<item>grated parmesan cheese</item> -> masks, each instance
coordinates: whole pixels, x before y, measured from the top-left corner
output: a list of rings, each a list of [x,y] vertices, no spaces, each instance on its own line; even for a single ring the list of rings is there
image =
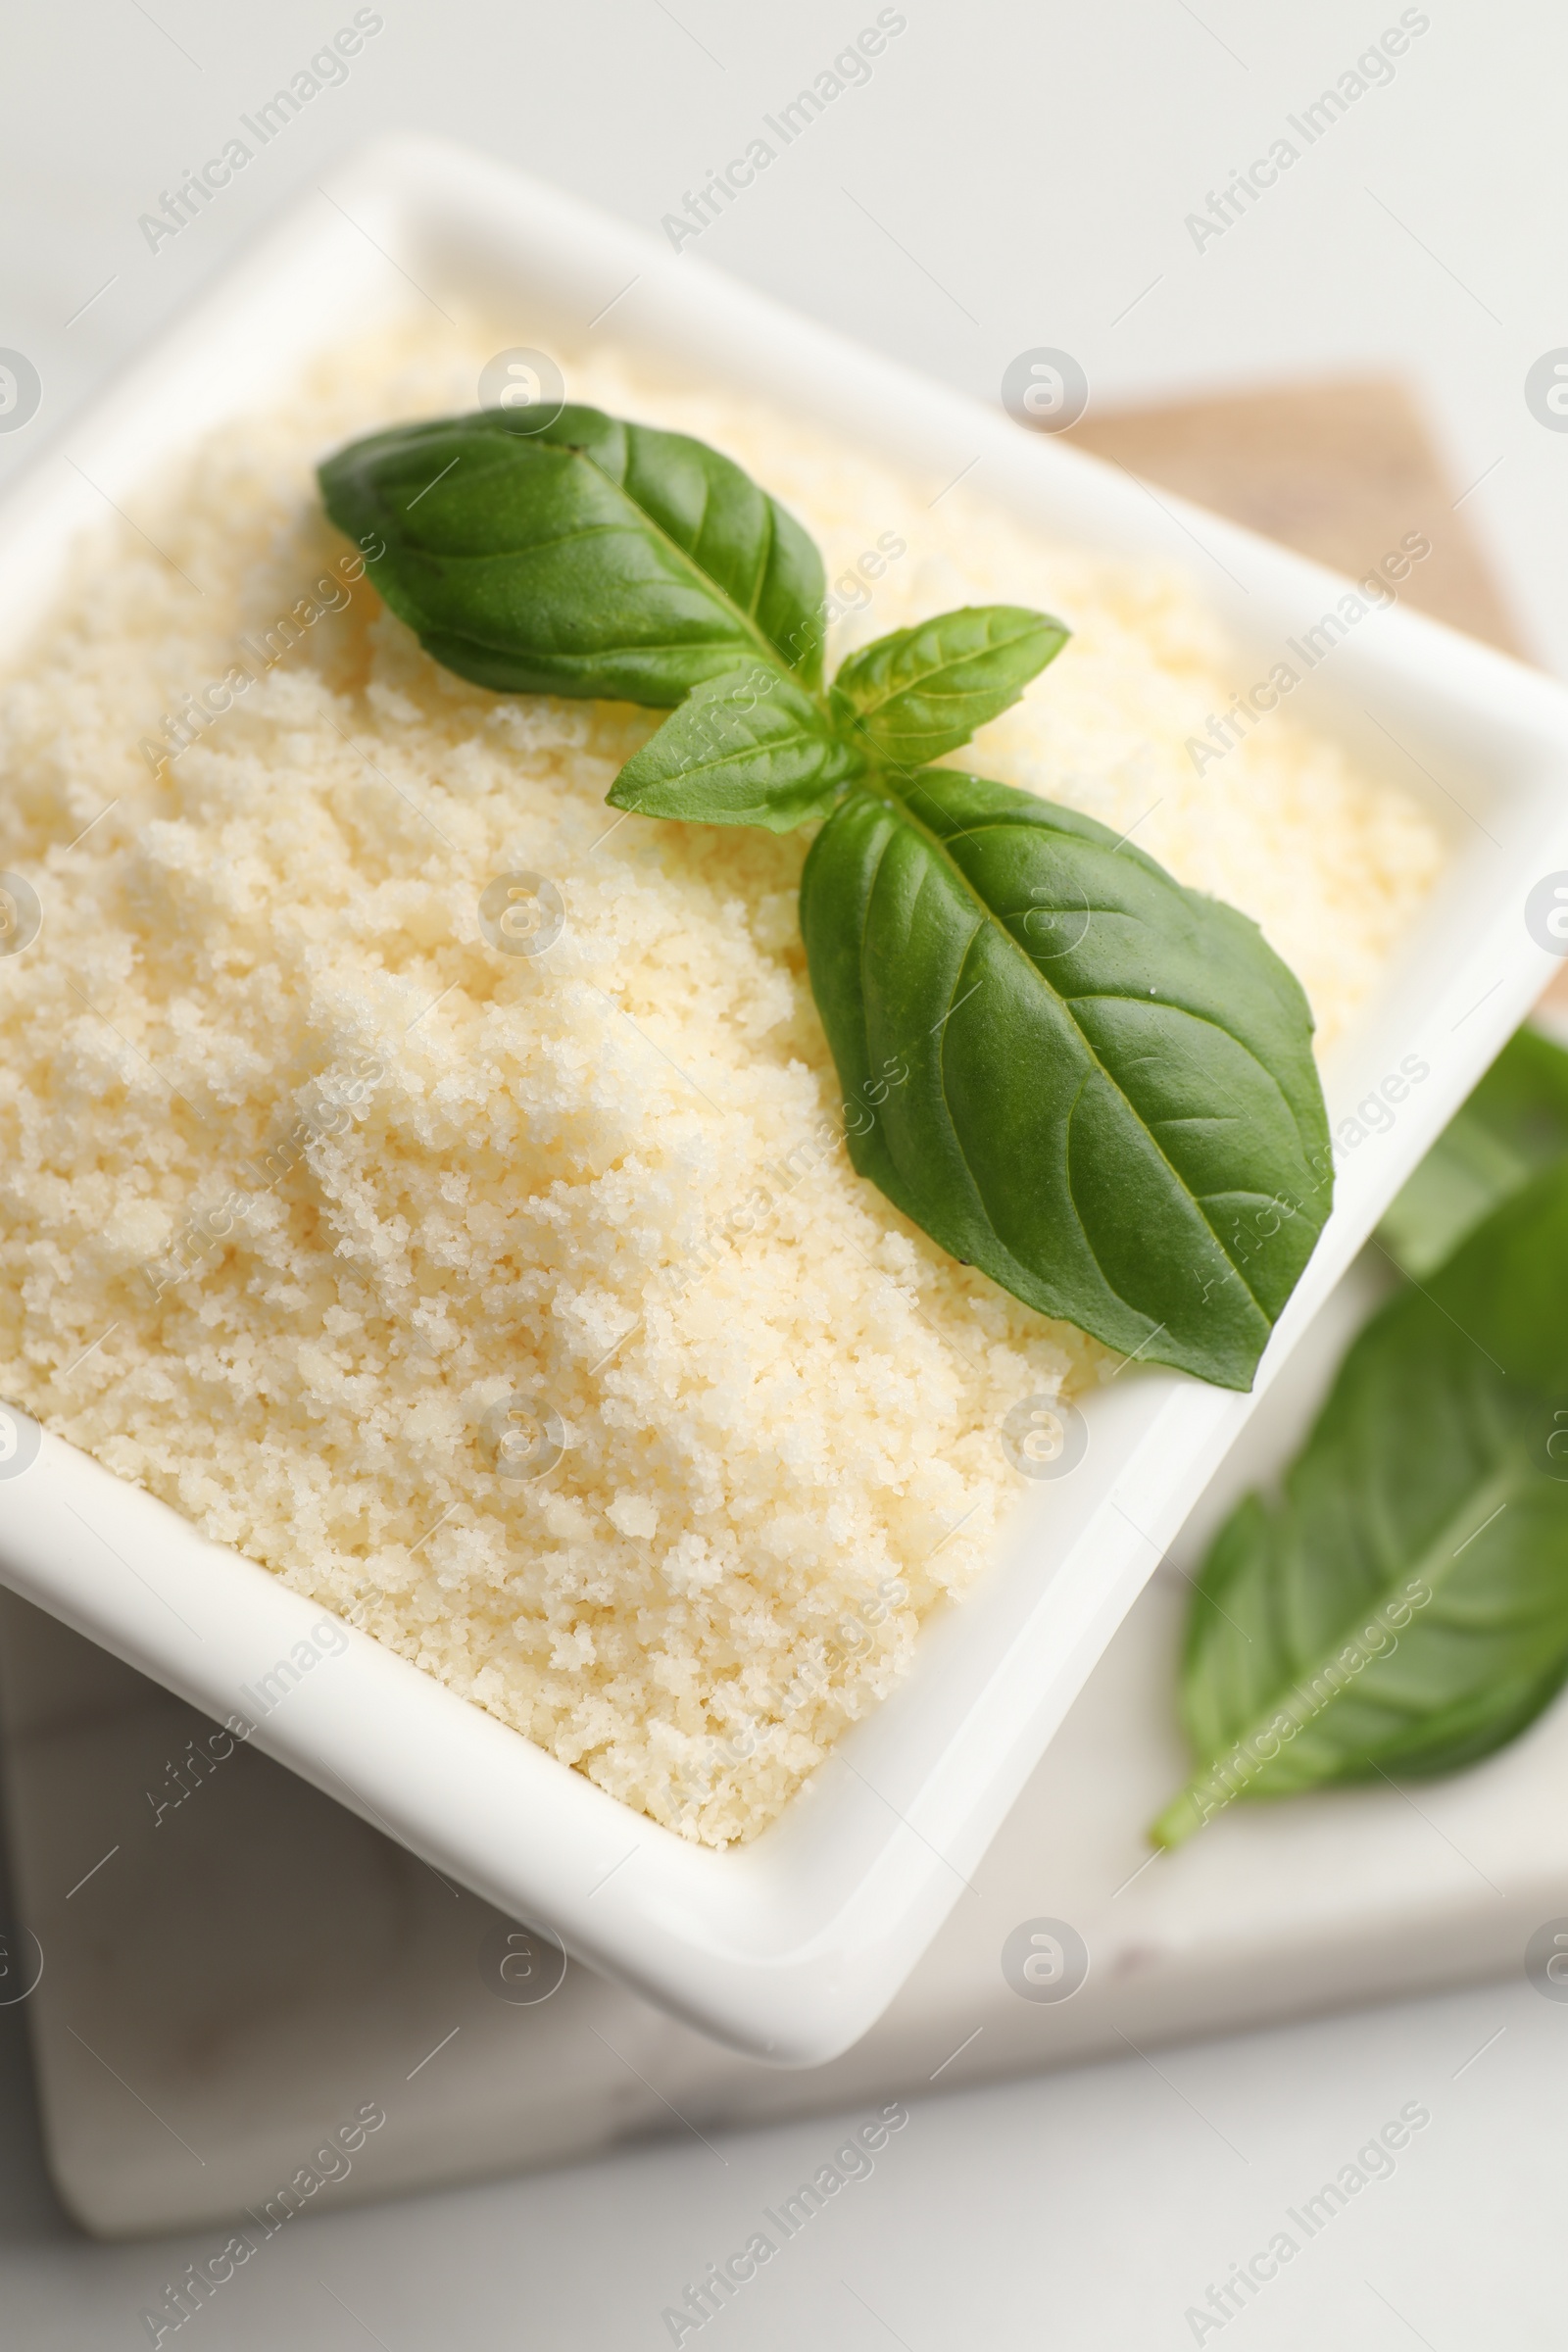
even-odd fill
[[[39,937],[0,966],[0,1176],[10,1276],[0,1300],[0,1390],[58,1432],[661,1822],[714,1844],[753,1836],[907,1667],[920,1623],[975,1580],[1020,1489],[998,1436],[1010,1407],[1092,1385],[1108,1361],[1091,1340],[1038,1317],[930,1244],[850,1169],[796,927],[802,839],[613,817],[603,795],[659,715],[613,706],[490,695],[438,670],[385,612],[318,514],[312,467],[328,448],[386,421],[472,407],[478,368],[506,337],[470,330],[383,340],[325,362],[292,406],[219,434],[80,555],[68,594],[0,692],[1,865],[30,880],[43,908]],[[961,485],[944,498],[760,405],[655,384],[602,353],[567,368],[572,397],[691,431],[726,450],[798,512],[824,548],[836,611],[829,660],[914,618],[969,601],[1037,604],[1071,623],[1070,648],[960,763],[1081,807],[1252,916],[1304,982],[1326,1043],[1352,1017],[1439,871],[1444,844],[1416,805],[1280,714],[1200,780],[1182,745],[1226,699],[1226,644],[1184,577],[1043,544]],[[486,942],[477,903],[488,882],[520,871],[556,884],[565,923],[546,953],[507,956]],[[155,778],[137,745],[208,689],[204,731]],[[500,1478],[508,1443],[552,1467],[528,1484]]]

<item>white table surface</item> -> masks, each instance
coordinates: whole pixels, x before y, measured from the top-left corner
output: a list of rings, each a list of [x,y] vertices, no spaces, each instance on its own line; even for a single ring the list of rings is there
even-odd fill
[[[1052,0],[906,0],[907,31],[700,242],[705,257],[988,398],[1019,350],[1053,344],[1078,356],[1102,404],[1314,374],[1396,371],[1415,381],[1531,644],[1568,671],[1568,436],[1544,430],[1524,406],[1525,370],[1568,338],[1568,216],[1560,197],[1565,19],[1543,4],[1430,6],[1431,27],[1247,217],[1199,254],[1184,220],[1399,17],[1326,0],[1309,12],[1166,0],[1086,9]],[[1518,1980],[1494,1987],[919,2103],[907,2129],[712,2323],[735,2352],[799,2344],[1173,2346],[1195,2340],[1184,2314],[1410,2100],[1433,2122],[1230,2326],[1260,2349],[1557,2344],[1568,2013]],[[773,12],[697,0],[580,0],[573,7],[393,0],[343,86],[322,92],[178,238],[150,254],[136,220],[354,14],[294,0],[223,14],[186,0],[86,0],[70,10],[10,11],[0,117],[0,345],[24,351],[44,382],[39,415],[0,443],[0,480],[110,376],[268,214],[355,140],[391,126],[440,129],[504,154],[652,228],[876,14],[812,0]],[[823,2119],[746,2135],[671,2141],[561,2175],[300,2221],[268,2246],[187,2331],[207,2347],[630,2347],[670,2341],[660,2311],[828,2155],[842,2134]],[[87,2246],[52,2206],[32,2135],[19,2012],[0,2010],[0,2297],[6,2344],[81,2352],[150,2340],[137,2315],[215,2234],[167,2248]]]

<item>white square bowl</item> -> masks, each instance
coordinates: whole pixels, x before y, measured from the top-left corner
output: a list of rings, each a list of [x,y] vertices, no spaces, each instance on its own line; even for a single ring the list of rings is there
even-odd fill
[[[784,2065],[826,2061],[872,2024],[932,1937],[1113,1631],[1276,1372],[1392,1197],[1556,968],[1524,927],[1530,886],[1568,862],[1568,696],[1541,676],[1400,608],[1371,615],[1297,690],[1297,710],[1426,798],[1453,848],[1432,904],[1324,1074],[1335,1127],[1408,1055],[1431,1067],[1387,1127],[1343,1152],[1333,1213],[1247,1397],[1141,1367],[1086,1401],[1091,1448],[1070,1480],[1028,1491],[1008,1544],[970,1597],[924,1633],[910,1676],[875,1716],[855,1728],[770,1830],[742,1851],[712,1852],[656,1826],[369,1638],[348,1631],[260,1720],[258,1745],[509,1913],[551,1930],[569,1951],[736,2048]],[[24,643],[78,528],[205,430],[285,387],[315,352],[447,294],[499,306],[536,340],[575,339],[617,294],[615,338],[672,371],[765,394],[838,434],[947,481],[960,472],[1055,538],[1192,565],[1242,652],[1242,677],[1259,675],[1345,592],[1334,575],[887,362],[540,184],[464,151],[421,139],[375,146],[269,234],[7,500],[0,541],[0,659]],[[319,1609],[68,1446],[47,1435],[27,1469],[0,1480],[0,1579],[214,1716],[259,1715],[256,1687],[322,1623]]]

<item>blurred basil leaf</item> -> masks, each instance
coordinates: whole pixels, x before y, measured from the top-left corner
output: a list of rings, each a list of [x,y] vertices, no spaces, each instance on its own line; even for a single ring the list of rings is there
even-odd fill
[[[1250,1495],[1220,1531],[1198,1582],[1182,1664],[1181,1716],[1200,1768],[1152,1829],[1154,1842],[1175,1846],[1235,1795],[1269,1796],[1361,1781],[1447,1773],[1491,1753],[1527,1727],[1568,1680],[1568,1163],[1538,1177],[1480,1225],[1425,1289],[1400,1291],[1354,1341],[1276,1506]]]
[[[1516,1033],[1389,1207],[1378,1236],[1402,1272],[1423,1281],[1498,1203],[1523,1187],[1537,1172],[1568,1156],[1568,1053],[1537,1030],[1526,1026]]]

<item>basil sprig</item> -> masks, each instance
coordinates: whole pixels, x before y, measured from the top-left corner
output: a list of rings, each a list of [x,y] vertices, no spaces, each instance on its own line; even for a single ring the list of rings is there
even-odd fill
[[[1102,825],[1002,784],[931,765],[1010,706],[1067,640],[1060,621],[1017,607],[966,608],[893,633],[852,657],[823,690],[823,566],[802,527],[731,463],[696,441],[568,406],[541,431],[524,413],[499,411],[379,433],[347,447],[319,469],[327,513],[354,539],[385,544],[372,577],[435,661],[491,689],[625,699],[673,711],[614,780],[609,803],[652,816],[784,829],[825,818],[803,874],[801,914],[811,984],[848,1100],[853,1163],[933,1238],[1023,1299],[1132,1355],[1244,1390],[1322,1227],[1333,1192],[1329,1141],[1304,995],[1250,921],[1175,879]],[[890,1091],[876,1074],[901,1062],[910,1077]]]
[[[1404,1289],[1375,1316],[1353,1344],[1276,1507],[1250,1495],[1219,1532],[1198,1583],[1182,1667],[1181,1712],[1200,1769],[1151,1832],[1156,1843],[1175,1846],[1235,1796],[1270,1796],[1389,1777],[1445,1774],[1492,1753],[1531,1723],[1568,1680],[1568,1163],[1560,1163],[1506,1200],[1424,1288]]]

